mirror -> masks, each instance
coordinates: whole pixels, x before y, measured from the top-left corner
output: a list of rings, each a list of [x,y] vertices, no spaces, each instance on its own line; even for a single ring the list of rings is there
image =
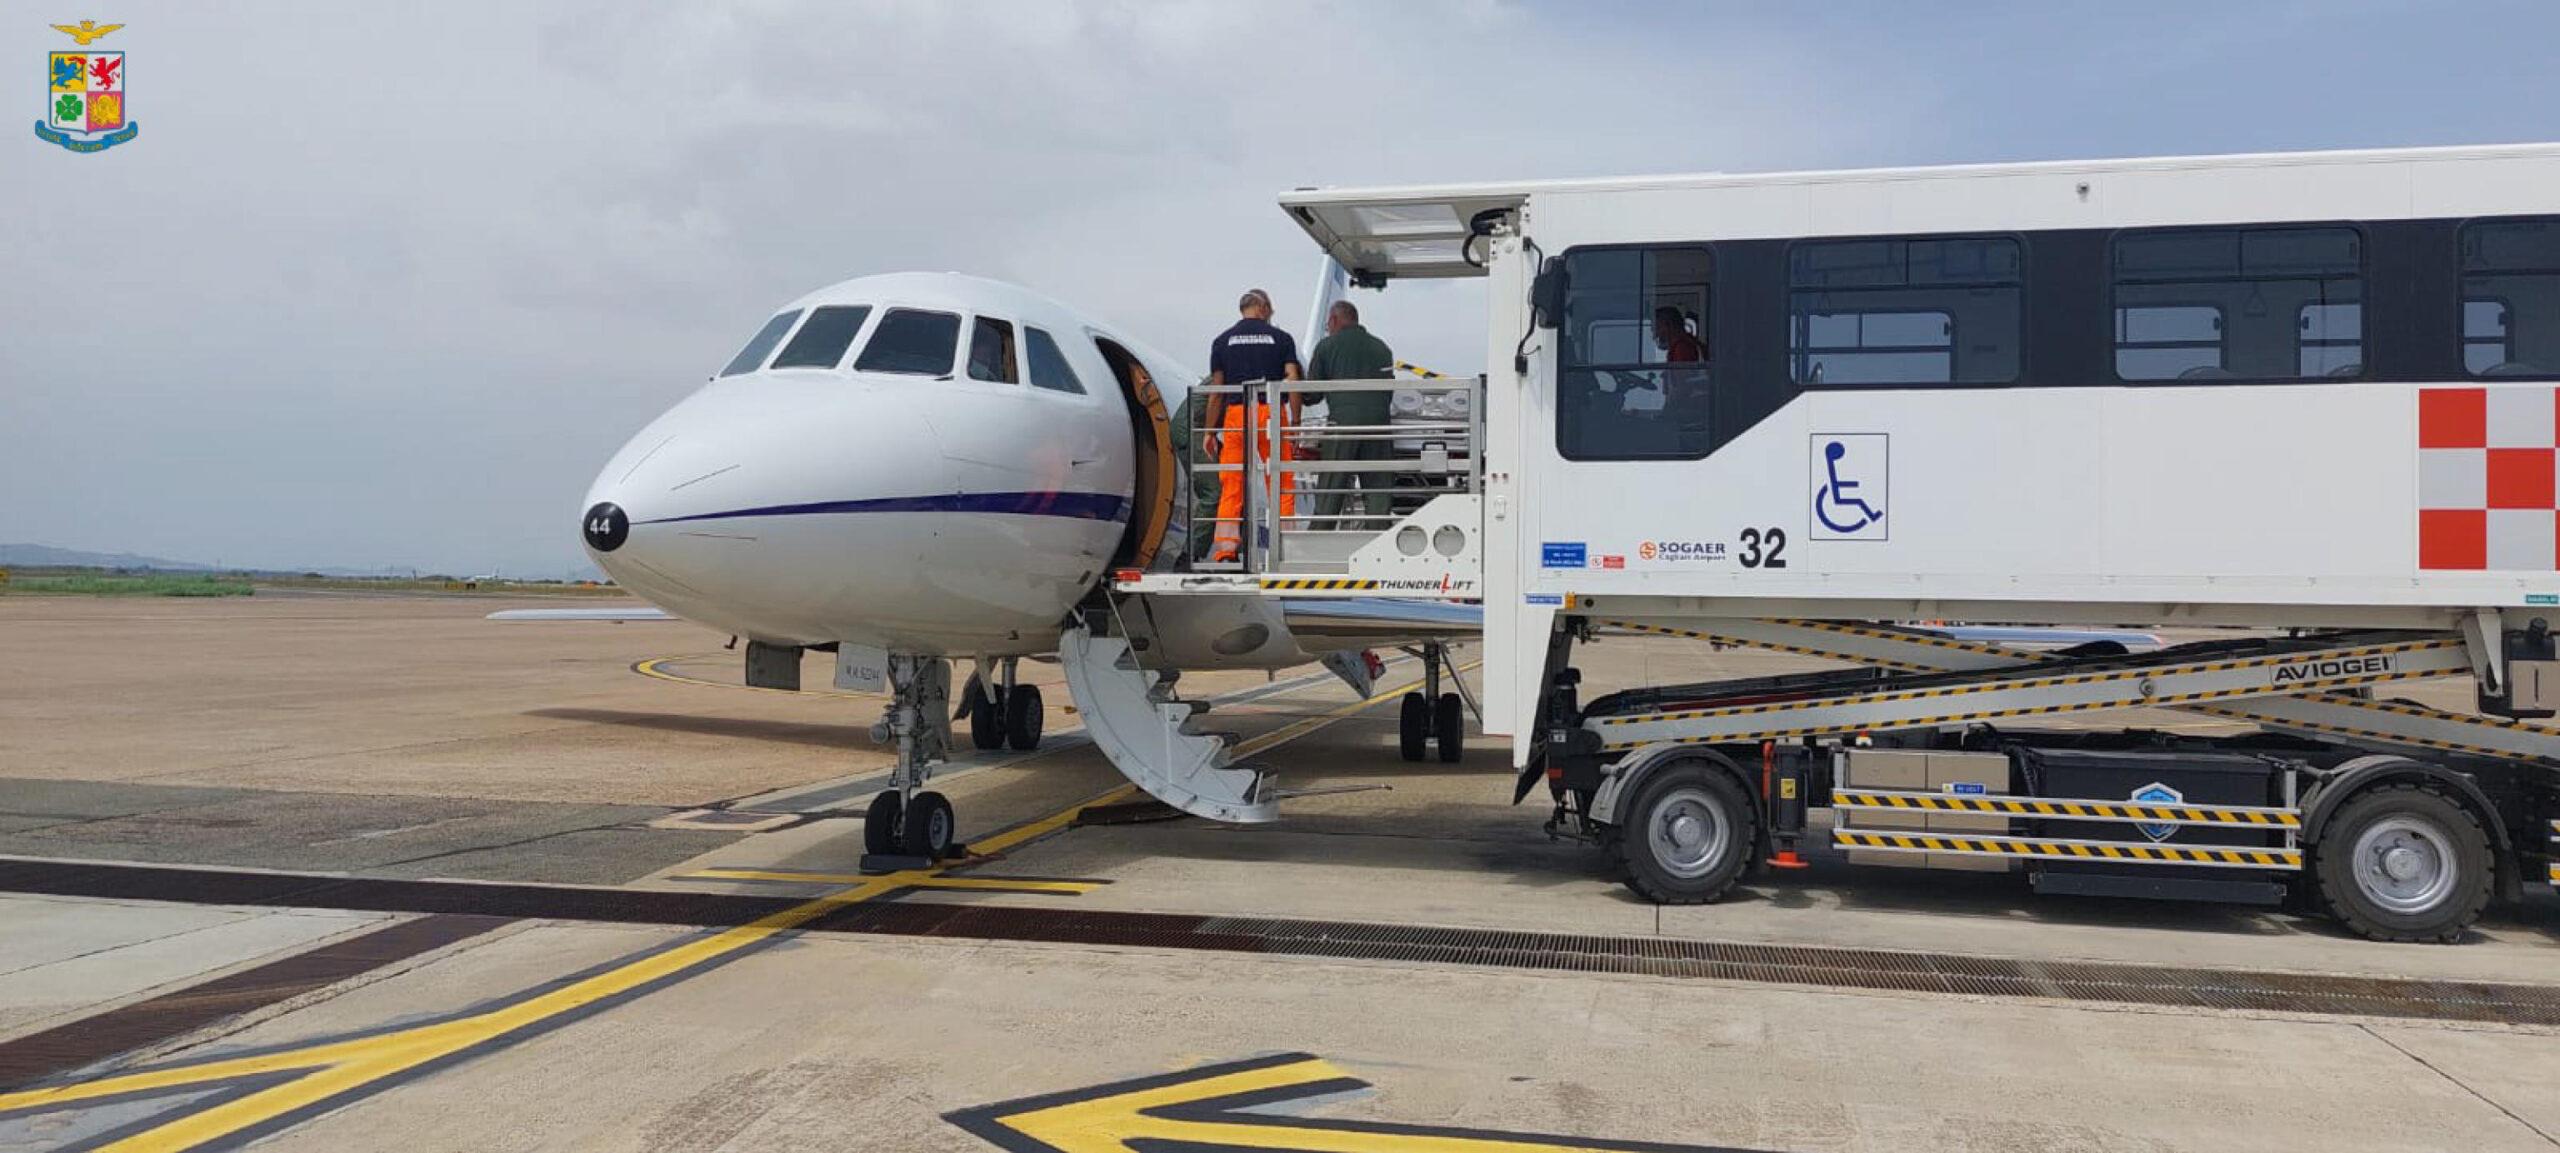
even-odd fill
[[[1533,280],[1530,297],[1535,325],[1540,328],[1556,328],[1561,324],[1567,288],[1564,264],[1561,257],[1547,257]]]

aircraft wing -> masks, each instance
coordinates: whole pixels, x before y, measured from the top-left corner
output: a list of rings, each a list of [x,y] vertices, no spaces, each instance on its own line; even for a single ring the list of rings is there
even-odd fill
[[[662,622],[680,619],[660,609],[647,606],[636,607],[512,609],[493,612],[486,619],[494,621],[574,621],[620,623],[625,622]]]

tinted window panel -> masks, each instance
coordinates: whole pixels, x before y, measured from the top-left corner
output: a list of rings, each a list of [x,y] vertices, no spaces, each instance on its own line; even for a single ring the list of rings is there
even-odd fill
[[[1739,420],[1718,420],[1718,413],[1741,400],[1716,394],[1708,320],[1711,283],[1711,254],[1697,246],[1576,251],[1566,255],[1567,290],[1560,349],[1558,449],[1568,458],[1588,460],[1691,459],[1705,455],[1718,441],[1719,424],[1738,428]]]
[[[1796,384],[1845,385],[1983,384],[2015,382],[2023,359],[2022,249],[2014,238],[1945,237],[1801,243],[1789,253],[1791,376]]]
[[[773,363],[772,368],[812,368],[833,369],[839,364],[870,312],[869,306],[829,306],[816,309]]]
[[[794,309],[772,317],[751,339],[718,375],[724,377],[755,371],[759,367],[801,314]]]
[[[1009,322],[980,316],[974,321],[969,360],[969,374],[972,379],[1005,383],[1018,383],[1013,328]]]
[[[956,314],[892,308],[884,315],[857,360],[856,369],[863,371],[942,376],[950,374],[961,324]]]
[[[2113,281],[2116,374],[2126,382],[2222,379],[2289,380],[2353,377],[2363,373],[2362,236],[2353,229],[2337,227],[2164,230],[2122,234],[2114,240]]]
[[[1025,331],[1030,373],[1030,382],[1034,387],[1064,392],[1082,394],[1085,390],[1059,346],[1045,330],[1026,326]]]
[[[2477,221],[2461,229],[2464,360],[2467,370],[2476,377],[2560,376],[2560,222],[2542,220]]]

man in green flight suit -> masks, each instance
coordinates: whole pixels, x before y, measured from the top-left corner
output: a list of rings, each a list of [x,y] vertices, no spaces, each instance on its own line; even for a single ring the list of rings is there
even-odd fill
[[[1327,314],[1327,335],[1319,341],[1307,363],[1308,380],[1392,379],[1394,360],[1389,347],[1361,326],[1357,306],[1346,300],[1333,303]],[[1317,503],[1317,529],[1386,527],[1394,475],[1389,472],[1332,472],[1320,474],[1330,488],[1345,489],[1356,482],[1367,523],[1338,521],[1348,492],[1323,492]],[[1389,425],[1391,391],[1326,392],[1327,426],[1336,428]],[[1392,436],[1381,434],[1353,434],[1359,439],[1331,439],[1325,442],[1324,459],[1328,462],[1380,461],[1392,457]]]

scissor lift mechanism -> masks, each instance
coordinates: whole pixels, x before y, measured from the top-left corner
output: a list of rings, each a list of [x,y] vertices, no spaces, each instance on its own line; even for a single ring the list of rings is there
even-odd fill
[[[2560,881],[2560,731],[2500,717],[2463,714],[2365,696],[2378,685],[2473,672],[2473,657],[2461,635],[2374,631],[2210,642],[2145,653],[2040,652],[1966,641],[1923,630],[1875,623],[1755,619],[1636,619],[1594,621],[1598,630],[1672,636],[1858,663],[1862,669],[1638,690],[1575,706],[1569,677],[1551,694],[1541,763],[1559,799],[1550,828],[1619,841],[1642,835],[1639,794],[1656,769],[1704,754],[1736,767],[1757,761],[1765,827],[1760,839],[1773,864],[1791,865],[1805,810],[1820,796],[1846,820],[1829,834],[1832,846],[1868,852],[2192,867],[2268,876],[2309,869],[2319,821],[2329,812],[2320,789],[2411,775],[2458,775],[2408,758],[2505,768],[2524,784],[2517,802],[2539,816],[2513,838],[2500,828],[2499,805],[2480,803],[2509,893],[2523,874]],[[1943,734],[2024,720],[2141,707],[2171,708],[2324,744],[2339,750],[2318,767],[2254,745],[2279,763],[2280,805],[2150,803],[2123,798],[1970,795],[1910,789],[1832,787],[1822,769],[1863,745],[1940,741]],[[2032,821],[2048,835],[1853,827],[1861,815],[1935,813]],[[2069,834],[2069,829],[2128,825],[2241,829],[2268,834],[2263,845],[2206,845]]]

